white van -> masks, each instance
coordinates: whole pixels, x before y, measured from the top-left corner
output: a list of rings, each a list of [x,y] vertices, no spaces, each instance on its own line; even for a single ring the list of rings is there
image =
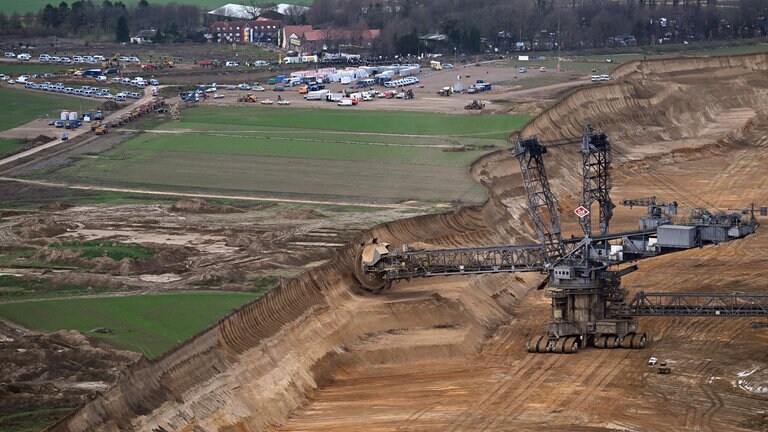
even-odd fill
[[[31,59],[31,55],[26,53],[22,53],[22,54],[17,55],[17,59],[23,61],[28,61]]]
[[[351,99],[346,98],[339,100],[339,101],[337,105],[340,106],[353,106],[353,100]]]
[[[39,62],[49,62],[51,57],[50,55],[46,54],[40,54],[39,58]]]

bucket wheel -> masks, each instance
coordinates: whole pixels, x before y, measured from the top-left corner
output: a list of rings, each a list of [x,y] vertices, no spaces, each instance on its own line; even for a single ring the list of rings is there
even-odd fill
[[[391,287],[392,282],[385,279],[378,273],[365,273],[362,261],[363,248],[361,248],[358,253],[354,265],[354,276],[360,284],[361,287],[365,290],[373,293],[377,293],[383,290],[388,289]]]

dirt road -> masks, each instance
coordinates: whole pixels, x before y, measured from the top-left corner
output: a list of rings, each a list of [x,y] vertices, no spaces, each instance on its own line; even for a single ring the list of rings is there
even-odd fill
[[[47,120],[35,120],[29,123],[10,130],[0,133],[0,137],[23,137],[40,135],[41,131],[50,128],[47,124]],[[54,129],[55,133],[58,138],[48,143],[8,157],[0,160],[0,167],[28,157],[44,150],[58,146],[65,142],[61,140],[60,129]],[[127,114],[137,107],[149,102],[155,97],[151,95],[148,89],[144,89],[144,94],[141,99],[136,100],[129,105],[105,116],[104,122],[108,122],[118,117],[118,116]],[[70,140],[90,132],[90,130],[86,127],[66,131]]]
[[[215,199],[227,199],[247,201],[274,202],[332,205],[365,207],[370,208],[381,208],[404,209],[423,210],[424,207],[405,203],[391,204],[376,204],[330,201],[314,200],[289,199],[264,197],[258,197],[242,195],[228,195],[189,193],[166,192],[154,190],[119,188],[86,185],[79,185],[6,177],[0,177],[0,181],[15,182],[50,187],[80,190],[86,190],[103,191],[173,197],[190,198]]]

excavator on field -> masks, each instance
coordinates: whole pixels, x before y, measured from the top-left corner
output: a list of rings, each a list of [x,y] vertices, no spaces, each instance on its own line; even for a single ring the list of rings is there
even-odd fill
[[[253,94],[249,93],[245,95],[238,98],[238,102],[253,103],[258,103],[259,99]]]
[[[562,237],[558,204],[550,187],[543,159],[548,150],[535,136],[517,139],[512,155],[519,163],[527,200],[527,213],[539,242],[532,244],[437,250],[412,249],[407,245],[393,247],[377,240],[361,245],[354,273],[362,288],[374,292],[389,288],[394,281],[423,277],[511,272],[538,272],[546,275],[539,287],[551,301],[551,321],[542,334],[528,341],[527,350],[533,353],[573,353],[583,347],[636,349],[646,347],[647,335],[641,331],[635,318],[643,316],[679,317],[768,317],[768,293],[638,293],[628,302],[628,291],[621,287],[621,278],[639,269],[634,261],[739,239],[754,233],[758,226],[754,205],[745,211],[752,216],[748,219],[737,213],[714,212],[698,207],[692,209],[690,218],[674,222],[669,218],[661,218],[656,210],[663,204],[676,212],[678,203],[666,204],[650,199],[626,200],[625,205],[640,205],[649,208],[649,216],[642,219],[638,230],[612,233],[608,230],[615,206],[610,198],[612,147],[607,135],[587,124],[580,145],[583,172],[581,205],[574,209],[584,236]],[[591,213],[594,202],[597,206],[599,232],[593,233]],[[659,175],[656,181],[674,189],[672,182]],[[768,208],[761,206],[759,210],[761,216],[768,216]]]
[[[465,105],[464,109],[469,110],[481,110],[485,107],[485,103],[481,101],[477,100],[471,100],[473,101],[469,104]]]

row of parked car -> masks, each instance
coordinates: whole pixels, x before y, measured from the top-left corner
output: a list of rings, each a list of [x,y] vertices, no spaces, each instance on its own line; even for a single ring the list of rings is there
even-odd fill
[[[101,62],[107,61],[107,58],[101,55],[88,55],[84,56],[76,55],[71,57],[65,56],[54,56],[47,54],[40,54],[38,58],[39,62],[44,63],[79,64],[97,64]],[[21,61],[28,61],[33,57],[27,53],[16,54],[12,52],[4,52],[4,58],[14,58]],[[123,63],[140,63],[140,59],[135,56],[119,56],[116,61]]]
[[[83,86],[79,88],[68,87],[61,83],[52,83],[50,82],[36,83],[28,81],[24,83],[25,88],[79,96],[107,99],[113,99],[116,101],[124,101],[128,99],[140,99],[142,94],[135,92],[122,92],[112,95],[109,89],[87,86]]]
[[[408,76],[410,77],[406,77],[398,79],[385,82],[384,86],[389,88],[402,87],[417,84],[420,80],[416,77],[412,77]]]
[[[132,79],[127,77],[114,77],[111,81],[112,83],[119,84],[127,86],[131,86],[139,88],[144,88],[148,86],[148,85],[155,86],[159,85],[159,81],[155,79],[145,80],[141,77],[137,77]]]
[[[31,55],[27,53],[23,53],[16,55],[15,53],[11,52],[5,52],[4,55],[5,58],[14,58],[21,61],[28,61],[31,59]]]

